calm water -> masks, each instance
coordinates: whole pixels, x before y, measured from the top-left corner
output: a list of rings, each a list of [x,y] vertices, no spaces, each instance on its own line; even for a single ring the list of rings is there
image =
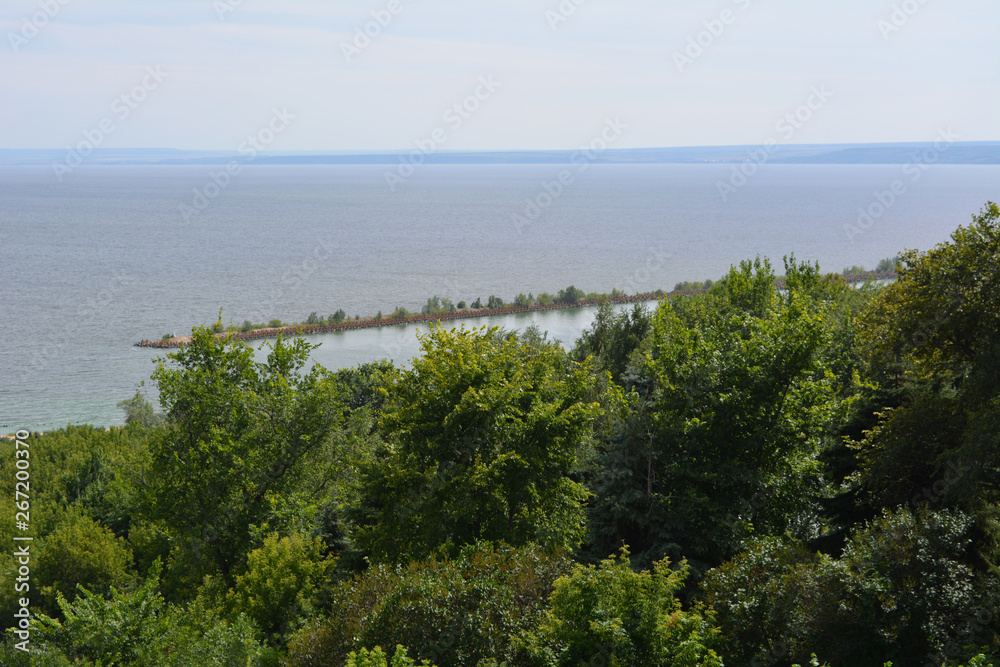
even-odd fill
[[[927,248],[943,240],[989,199],[999,199],[1000,167],[934,166],[912,183],[899,166],[766,166],[724,202],[715,185],[730,175],[730,165],[601,165],[573,175],[576,181],[522,226],[513,221],[559,172],[559,166],[423,166],[393,193],[386,188],[381,166],[249,167],[188,222],[179,213],[218,167],[81,167],[59,184],[49,169],[0,167],[0,433],[20,428],[42,430],[74,423],[115,424],[122,419],[115,405],[148,379],[158,352],[130,347],[136,340],[189,331],[191,325],[214,322],[222,306],[224,321],[303,320],[310,312],[387,313],[399,305],[415,311],[432,295],[468,301],[495,294],[508,299],[520,292],[555,292],[571,283],[587,291],[670,289],[677,281],[717,278],[734,262],[757,255],[817,260],[828,271],[859,263],[870,266],[904,248]],[[316,336],[316,361],[335,369],[385,357],[403,363],[417,352],[416,326]],[[533,322],[568,344],[590,323],[594,312],[585,309],[490,320],[517,329]],[[844,229],[896,179],[905,180],[908,190],[860,236],[850,239]]]

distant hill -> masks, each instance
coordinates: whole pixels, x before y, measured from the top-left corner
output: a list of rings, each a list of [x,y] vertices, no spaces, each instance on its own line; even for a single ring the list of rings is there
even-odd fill
[[[754,154],[761,155],[762,146],[726,146],[625,149],[610,149],[582,154],[582,150],[524,151],[466,151],[432,152],[422,156],[426,164],[566,164],[583,159],[596,163],[643,164],[670,163],[689,164],[738,163],[746,161]],[[937,150],[932,141],[916,143],[776,145],[766,161],[775,164],[903,164],[917,160],[929,150],[935,163],[979,165],[1000,164],[1000,142],[955,142]],[[97,149],[85,158],[86,164],[149,165],[219,165],[234,161],[249,162],[247,155],[231,151],[189,151],[173,149]],[[397,164],[412,152],[408,151],[355,151],[260,153],[251,161],[255,164],[278,165],[304,165]],[[38,150],[0,149],[0,165],[44,165],[66,160],[67,150]]]

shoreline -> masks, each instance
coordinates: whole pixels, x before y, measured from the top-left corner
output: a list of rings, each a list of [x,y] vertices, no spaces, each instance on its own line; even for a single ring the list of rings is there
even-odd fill
[[[255,340],[290,335],[307,335],[361,329],[424,323],[437,321],[473,319],[522,313],[598,306],[603,302],[614,304],[655,301],[671,296],[686,294],[693,294],[697,292],[683,292],[653,293],[585,300],[574,303],[554,303],[545,305],[533,304],[529,306],[506,306],[499,308],[462,309],[447,313],[431,314],[416,314],[401,318],[393,318],[383,317],[380,321],[370,317],[347,321],[331,325],[319,325],[299,324],[280,327],[269,327],[247,332],[221,332],[216,334],[217,338],[231,338],[235,340]],[[190,342],[191,335],[156,341],[144,340],[133,345],[137,347],[168,349],[182,347]]]
[[[595,299],[587,299],[572,303],[533,304],[529,306],[506,306],[499,308],[460,309],[453,312],[433,314],[416,314],[401,318],[387,318],[377,319],[370,317],[333,324],[297,324],[280,327],[268,327],[246,332],[222,332],[215,334],[218,339],[255,340],[294,335],[295,336],[391,326],[395,326],[447,320],[463,320],[534,312],[598,306],[602,303],[617,304],[656,301],[674,297],[702,294],[707,290],[675,290],[669,292],[659,291],[632,295],[606,296]],[[191,335],[161,340],[144,340],[134,343],[134,347],[162,349],[173,349],[182,347],[191,342]],[[842,276],[848,283],[892,279],[896,277],[896,271],[869,271],[862,274],[826,274]],[[780,289],[784,286],[784,281],[776,281],[775,285]]]

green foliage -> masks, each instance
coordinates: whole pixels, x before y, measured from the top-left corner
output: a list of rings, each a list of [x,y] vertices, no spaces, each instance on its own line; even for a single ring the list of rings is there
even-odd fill
[[[411,659],[407,657],[407,652],[405,648],[401,646],[397,646],[396,651],[392,658],[388,660],[380,647],[376,646],[371,652],[363,648],[357,653],[352,652],[348,657],[346,667],[413,667],[418,664]],[[425,661],[420,663],[421,667],[434,667]]]
[[[104,593],[113,587],[123,587],[132,581],[130,570],[133,555],[121,538],[117,538],[110,530],[94,522],[91,518],[71,512],[44,540],[39,546],[37,560],[32,571],[33,585],[37,586],[42,595],[42,609],[50,613],[58,611],[57,600],[62,597],[75,598],[77,585],[83,585],[99,593]]]
[[[957,507],[973,513],[983,526],[997,521],[997,489],[1000,484],[1000,261],[1000,208],[991,202],[969,225],[954,232],[950,241],[927,252],[907,251],[901,255],[897,281],[881,290],[862,320],[859,347],[865,351],[874,376],[896,399],[880,411],[878,423],[867,431],[858,446],[861,465],[860,479],[876,509],[906,503],[916,506]],[[997,538],[983,534],[976,547],[982,557],[995,562],[1000,555]]]
[[[406,308],[400,306],[396,308],[390,316],[391,319],[405,318],[410,316],[409,310],[408,312]]]
[[[714,284],[712,280],[706,280],[702,282],[696,282],[685,281],[676,283],[674,287],[674,291],[681,292],[702,292],[711,289]]]
[[[346,312],[342,309],[338,309],[335,313],[329,316],[327,320],[329,324],[335,324],[343,322],[346,318]]]
[[[126,665],[132,667],[228,667],[239,664],[254,667],[276,667],[276,656],[257,641],[253,627],[244,617],[231,624],[215,618],[198,617],[167,605],[157,591],[160,564],[156,561],[141,587],[124,593],[112,588],[108,599],[81,587],[81,595],[72,603],[60,597],[62,621],[42,615],[38,618],[39,628],[34,639],[48,656],[59,657],[66,661],[52,664],[85,664]]]
[[[492,295],[488,299],[487,308],[492,309],[499,309],[504,307],[504,301],[499,297]]]
[[[117,407],[123,410],[126,416],[125,425],[137,424],[144,428],[153,428],[162,424],[164,420],[163,415],[156,414],[152,405],[138,390],[135,395],[130,399],[124,400],[118,403]]]
[[[268,327],[273,328],[280,328],[284,326],[284,323],[279,319],[271,319],[268,324]]]
[[[246,573],[237,576],[234,587],[229,594],[229,608],[237,612],[247,614],[273,643],[280,643],[281,637],[296,629],[303,621],[316,613],[321,584],[327,578],[336,562],[323,556],[323,542],[318,539],[312,540],[301,535],[279,538],[276,533],[264,540],[263,546],[249,553]]]
[[[533,295],[529,293],[528,295],[521,293],[516,296],[514,300],[514,305],[517,307],[522,307],[526,308],[532,306],[535,300]]]
[[[464,301],[459,301],[457,305],[457,308],[461,310],[466,308],[466,302]]]
[[[555,303],[574,304],[586,299],[586,295],[587,294],[571,285],[567,288],[559,291],[558,295],[554,299]]]
[[[597,665],[695,667],[722,667],[723,663],[715,651],[718,632],[699,610],[683,612],[676,596],[687,574],[686,564],[682,563],[680,569],[671,572],[668,560],[655,563],[653,571],[634,572],[630,567],[627,550],[623,548],[621,558],[612,557],[597,566],[576,566],[572,573],[557,580],[549,602],[551,606],[536,631],[526,633],[523,641],[535,665],[546,667],[569,667],[579,665]]]
[[[889,272],[896,271],[898,267],[900,259],[899,255],[894,257],[886,258],[879,261],[875,270],[877,272]]]
[[[901,510],[886,514],[853,533],[840,559],[809,551],[800,544],[780,539],[757,540],[745,553],[707,575],[705,586],[709,603],[716,611],[725,645],[725,654],[741,664],[757,659],[806,660],[812,652],[831,664],[879,667],[888,659],[904,664],[942,664],[944,655],[956,655],[975,640],[986,642],[993,636],[996,579],[974,573],[969,560],[972,522],[968,516],[948,512],[920,513]]]
[[[445,313],[450,313],[455,311],[455,307],[450,300],[441,298],[435,296],[427,300],[427,304],[422,308],[421,313],[425,315],[433,315]]]
[[[536,304],[543,306],[551,305],[554,299],[552,295],[547,293],[540,293],[536,299]]]
[[[306,321],[306,323],[312,325],[319,324],[321,320],[316,311],[311,312]]]
[[[243,342],[217,339],[208,332],[198,328],[190,345],[167,357],[180,367],[172,370],[161,360],[153,377],[159,385],[161,400],[173,427],[154,443],[151,479],[154,516],[165,520],[183,541],[193,562],[207,574],[217,568],[228,577],[234,566],[239,566],[252,546],[252,527],[266,521],[271,509],[305,478],[311,462],[326,453],[333,433],[344,423],[344,410],[336,385],[319,365],[306,375],[299,373],[313,347],[300,338],[290,345],[280,338],[272,347],[265,364],[253,362],[253,350]]]
[[[614,381],[620,383],[634,355],[651,331],[651,316],[641,303],[634,304],[631,311],[623,310],[616,314],[611,305],[605,302],[600,305],[594,322],[589,329],[583,331],[573,350],[573,357],[581,361],[589,357],[594,357],[596,369],[609,371]]]
[[[722,563],[754,529],[779,534],[809,524],[820,476],[818,456],[825,431],[836,413],[836,383],[820,356],[826,339],[822,305],[809,296],[819,280],[813,271],[791,264],[788,294],[778,295],[769,263],[757,261],[735,268],[707,294],[662,303],[654,316],[650,351],[633,400],[632,414],[604,452],[593,487],[598,497],[591,515],[592,538],[599,553],[607,553],[624,541],[636,547],[639,563],[647,564],[665,555],[687,555],[698,569]]]
[[[478,298],[472,303],[471,307],[475,309],[479,309],[483,307],[482,303],[480,298]]]
[[[497,329],[447,330],[437,326],[420,339],[423,355],[413,360],[413,370],[402,371],[389,387],[382,428],[392,445],[385,458],[364,472],[365,514],[360,514],[357,539],[380,560],[407,561],[438,553],[456,553],[459,546],[480,540],[501,541],[517,546],[533,541],[549,546],[573,547],[582,536],[582,503],[588,492],[568,476],[598,408],[585,400],[592,379],[586,367],[569,361],[560,347],[550,343],[531,345],[500,335]]]
[[[288,667],[341,667],[350,651],[403,644],[414,654],[443,667],[461,667],[480,664],[523,664],[524,657],[511,638],[537,626],[541,619],[553,580],[568,572],[571,564],[565,556],[547,554],[536,546],[517,549],[480,544],[466,549],[453,561],[417,561],[402,567],[374,566],[357,577],[338,584],[331,593],[330,610],[326,620],[319,620],[296,634],[289,643]]]

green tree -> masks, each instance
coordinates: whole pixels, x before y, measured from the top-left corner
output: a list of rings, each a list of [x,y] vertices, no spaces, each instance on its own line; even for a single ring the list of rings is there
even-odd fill
[[[574,667],[578,665],[609,665],[663,667],[722,667],[723,662],[714,649],[718,643],[718,631],[700,610],[683,611],[676,595],[687,574],[686,564],[682,563],[680,569],[672,571],[667,560],[655,563],[653,571],[637,572],[631,569],[627,550],[623,549],[621,557],[604,560],[599,567],[577,565],[572,573],[557,580],[550,598],[550,608],[536,631],[527,633],[523,640],[532,658],[532,663],[541,667]]]
[[[317,612],[321,584],[326,580],[336,561],[323,556],[323,541],[298,535],[280,538],[276,533],[264,540],[263,546],[249,553],[246,571],[236,577],[234,588],[230,591],[228,603],[235,617],[242,613],[247,614],[274,644],[280,643],[282,636],[289,634],[308,618]]]
[[[59,597],[73,599],[76,595],[77,585],[83,585],[99,593],[104,593],[114,586],[121,588],[133,580],[131,572],[132,554],[123,540],[88,517],[71,512],[42,543],[33,570],[34,584],[38,586],[45,602],[44,609],[55,614],[58,608],[56,602]]]
[[[396,651],[391,659],[387,659],[381,648],[377,646],[371,652],[363,648],[357,653],[352,652],[348,657],[345,667],[414,667],[418,666],[412,659],[408,658],[406,649],[402,646],[397,646]],[[429,662],[423,661],[418,667],[433,667]]]
[[[577,303],[586,298],[587,294],[571,285],[567,288],[559,291],[558,295],[555,298],[555,302],[560,303],[573,304]]]
[[[588,492],[569,476],[598,407],[585,401],[592,379],[585,366],[574,363],[553,343],[527,345],[494,329],[449,330],[437,326],[421,339],[422,355],[414,359],[412,370],[403,370],[389,387],[382,428],[391,445],[386,457],[364,473],[365,515],[359,518],[358,540],[382,560],[410,560],[441,552],[454,554],[459,546],[481,540],[502,540],[515,546],[535,541],[552,546],[574,546],[581,536],[582,503]]]
[[[794,258],[788,267],[788,293],[778,294],[768,262],[744,262],[715,285],[710,293],[662,303],[653,318],[650,348],[643,373],[631,395],[632,413],[606,447],[592,487],[598,497],[590,514],[591,534],[600,555],[625,542],[636,548],[639,563],[646,564],[665,556],[690,558],[695,571],[724,562],[752,531],[776,532],[814,530],[817,508],[814,500],[821,484],[819,454],[839,405],[836,380],[821,355],[828,338],[823,316],[826,305],[810,296],[820,281],[815,268],[794,265]]]
[[[406,645],[414,656],[425,658],[442,667],[500,664],[522,665],[526,657],[513,638],[536,627],[543,617],[553,581],[570,571],[571,562],[565,554],[551,554],[534,545],[518,549],[481,543],[463,549],[456,559],[415,561],[404,566],[374,565],[357,576],[337,583],[330,592],[327,617],[316,619],[289,641],[288,667],[340,667],[350,652],[382,646]]]
[[[504,301],[499,297],[492,295],[489,296],[487,304],[487,308],[492,309],[498,309],[504,307]]]
[[[193,560],[219,569],[226,577],[250,549],[254,526],[265,521],[276,500],[287,497],[307,471],[310,458],[322,453],[344,420],[345,412],[336,384],[318,364],[307,375],[300,372],[314,346],[299,338],[289,345],[280,337],[270,350],[266,363],[255,363],[252,348],[238,340],[220,340],[204,329],[195,329],[189,346],[167,356],[178,368],[171,368],[161,359],[154,374],[171,427],[152,447],[152,473],[149,477],[154,514],[176,530],[185,541]]]
[[[126,425],[136,423],[145,428],[153,428],[163,423],[163,416],[155,413],[152,404],[137,390],[136,394],[130,399],[124,400],[118,403],[117,407],[125,412],[126,417],[125,421]]]
[[[994,505],[1000,485],[1000,260],[1000,208],[991,202],[966,226],[959,227],[948,241],[926,252],[907,251],[900,256],[897,281],[881,290],[861,320],[861,345],[881,386],[895,392],[896,401],[882,409],[878,423],[868,431],[859,446],[863,483],[876,507],[912,506],[961,507],[989,524],[999,519]],[[993,562],[1000,554],[995,540],[979,540],[982,555]]]
[[[600,305],[593,324],[582,333],[573,350],[573,355],[578,361],[593,355],[598,369],[610,371],[614,381],[620,383],[636,351],[651,332],[652,328],[651,316],[642,304],[636,303],[630,311],[624,310],[616,314],[609,303],[605,302]],[[641,358],[637,360],[641,365]]]

